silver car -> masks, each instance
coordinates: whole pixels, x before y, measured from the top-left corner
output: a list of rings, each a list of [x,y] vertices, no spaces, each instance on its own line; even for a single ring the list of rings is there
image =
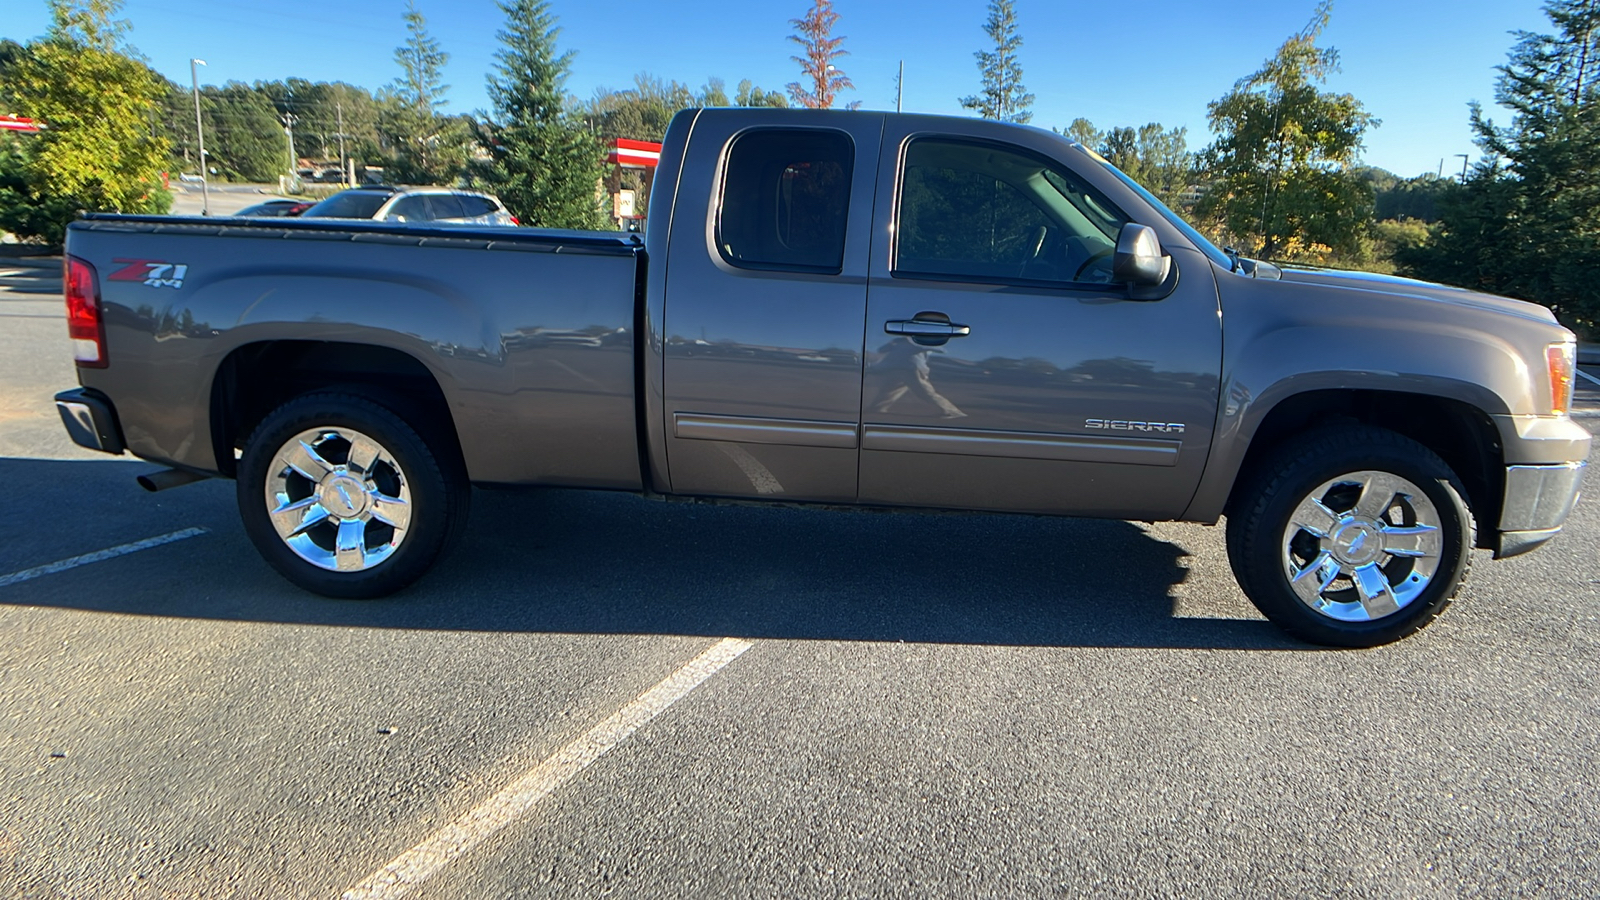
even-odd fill
[[[370,186],[343,191],[327,198],[301,213],[301,218],[327,218],[371,220],[393,222],[418,222],[471,225],[514,226],[520,224],[496,197],[483,193],[442,188],[407,188],[387,186]]]

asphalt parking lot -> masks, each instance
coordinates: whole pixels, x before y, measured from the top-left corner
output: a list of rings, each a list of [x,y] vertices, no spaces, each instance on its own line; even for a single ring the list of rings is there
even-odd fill
[[[1368,652],[1327,651],[1291,641],[1259,617],[1230,578],[1219,527],[1000,517],[896,516],[654,503],[600,492],[478,492],[464,544],[420,585],[386,602],[332,602],[290,588],[255,555],[237,522],[231,483],[205,482],[151,496],[132,480],[150,465],[78,450],[62,434],[49,397],[75,382],[55,274],[44,264],[0,259],[0,798],[0,897],[308,897],[1103,896],[1600,897],[1600,691],[1600,508],[1587,497],[1558,541],[1526,558],[1495,562],[1480,552],[1465,593],[1437,623],[1404,643]],[[1600,417],[1600,383],[1583,383],[1578,406],[1592,429]]]

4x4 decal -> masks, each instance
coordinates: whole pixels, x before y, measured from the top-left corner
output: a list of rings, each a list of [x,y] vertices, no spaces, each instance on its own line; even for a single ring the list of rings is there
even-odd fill
[[[113,262],[124,266],[108,275],[108,280],[142,282],[145,286],[157,288],[164,287],[181,288],[188,268],[186,264],[177,264],[156,260],[117,258]]]

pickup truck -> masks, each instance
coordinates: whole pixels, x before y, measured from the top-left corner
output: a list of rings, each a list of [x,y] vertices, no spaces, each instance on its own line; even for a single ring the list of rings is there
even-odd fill
[[[1242,589],[1269,619],[1308,642],[1363,647],[1396,640],[1428,624],[1461,589],[1475,547],[1505,558],[1535,548],[1559,532],[1577,497],[1592,438],[1571,416],[1575,336],[1537,305],[1402,279],[1275,266],[1220,250],[1137,184],[1081,145],[1048,131],[976,120],[876,112],[686,110],[670,123],[651,197],[648,235],[344,222],[86,215],[68,230],[65,291],[82,387],[57,397],[64,424],[77,443],[169,466],[144,480],[152,490],[201,477],[235,478],[243,527],[268,562],[295,585],[336,598],[382,597],[419,579],[463,527],[473,485],[533,485],[626,491],[657,498],[1216,522],[1226,515],[1229,560]]]

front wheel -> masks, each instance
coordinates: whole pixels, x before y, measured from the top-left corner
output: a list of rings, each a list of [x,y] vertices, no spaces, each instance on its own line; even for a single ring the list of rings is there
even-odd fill
[[[1455,475],[1439,457],[1421,445],[1394,432],[1355,425],[1314,433],[1284,447],[1250,483],[1228,522],[1228,557],[1242,588],[1264,615],[1287,631],[1312,643],[1350,647],[1371,647],[1398,640],[1429,624],[1451,601],[1465,581],[1475,540],[1474,523]]]
[[[338,598],[373,598],[390,594],[410,584],[429,568],[465,520],[470,488],[458,465],[436,453],[402,416],[366,398],[340,393],[320,393],[298,397],[269,414],[248,441],[239,465],[236,493],[245,530],[263,557],[290,582],[315,593]]]

